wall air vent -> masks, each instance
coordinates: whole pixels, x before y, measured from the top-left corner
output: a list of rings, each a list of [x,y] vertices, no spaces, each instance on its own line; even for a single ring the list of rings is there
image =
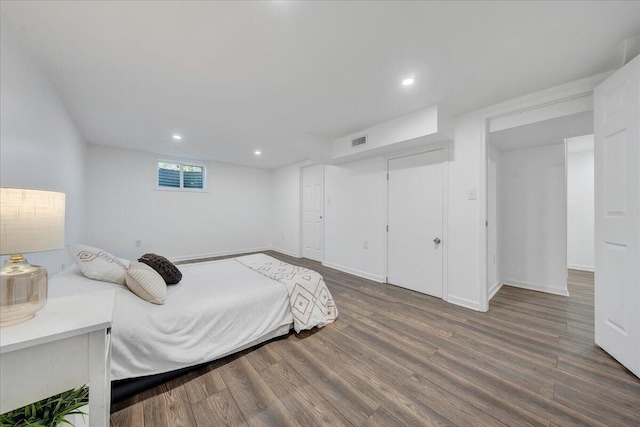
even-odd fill
[[[352,140],[352,147],[354,147],[362,145],[366,143],[367,141],[367,135],[365,135],[360,137],[359,137]]]

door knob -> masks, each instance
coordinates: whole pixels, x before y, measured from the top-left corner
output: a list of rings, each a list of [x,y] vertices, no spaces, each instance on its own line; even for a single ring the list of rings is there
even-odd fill
[[[435,244],[439,244],[441,243],[441,239],[436,237],[436,239],[435,237],[433,241]]]

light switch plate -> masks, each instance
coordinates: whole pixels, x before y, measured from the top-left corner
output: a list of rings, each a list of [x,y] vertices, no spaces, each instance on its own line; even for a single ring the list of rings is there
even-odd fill
[[[474,189],[469,189],[467,190],[468,196],[468,200],[477,200],[477,191],[474,187]]]

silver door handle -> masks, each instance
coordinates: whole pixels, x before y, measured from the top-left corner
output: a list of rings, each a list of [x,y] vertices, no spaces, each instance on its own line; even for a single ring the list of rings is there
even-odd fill
[[[433,241],[435,244],[439,244],[441,243],[441,239],[436,237],[436,239],[435,237]]]

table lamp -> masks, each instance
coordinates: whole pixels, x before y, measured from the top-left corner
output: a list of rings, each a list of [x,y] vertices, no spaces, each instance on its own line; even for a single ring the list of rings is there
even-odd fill
[[[65,194],[57,192],[14,188],[0,188],[0,255],[12,255],[0,268],[0,326],[6,326],[29,320],[46,304],[47,294],[47,272],[45,267],[30,265],[22,254],[60,249],[64,247],[65,201]]]

